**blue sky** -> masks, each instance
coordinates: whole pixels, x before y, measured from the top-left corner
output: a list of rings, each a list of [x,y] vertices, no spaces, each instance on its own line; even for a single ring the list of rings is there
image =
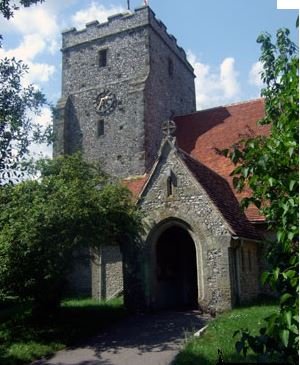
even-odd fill
[[[158,18],[164,22],[169,32],[177,38],[178,44],[186,50],[189,59],[195,69],[197,102],[198,109],[202,109],[259,97],[261,85],[259,77],[260,66],[258,62],[260,51],[256,39],[260,32],[266,31],[275,36],[276,30],[281,27],[290,28],[292,39],[298,44],[298,32],[295,27],[298,10],[276,10],[276,0],[190,0],[186,1],[172,0],[149,0],[148,2]],[[61,42],[60,32],[69,27],[83,28],[86,22],[98,19],[101,23],[110,15],[127,10],[127,0],[63,0],[47,0],[41,5],[35,6],[17,11],[13,19],[8,22],[0,19],[0,32],[4,37],[3,47],[0,51],[0,57],[7,56],[22,59],[30,66],[30,71],[24,83],[33,83],[43,90],[49,101],[55,104],[60,96],[61,62],[60,48]],[[40,122],[45,124],[50,123],[50,111],[46,107],[39,118]],[[144,0],[130,0],[131,10],[142,5]],[[50,154],[52,149],[43,148],[43,152]]]

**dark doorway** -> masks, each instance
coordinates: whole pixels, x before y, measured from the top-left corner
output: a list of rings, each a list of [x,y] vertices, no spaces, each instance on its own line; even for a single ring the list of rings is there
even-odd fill
[[[196,308],[198,295],[197,284],[197,275],[196,254],[195,245],[189,233],[184,229],[178,226],[173,226],[162,233],[157,242],[156,249],[156,304],[159,309],[170,308]]]

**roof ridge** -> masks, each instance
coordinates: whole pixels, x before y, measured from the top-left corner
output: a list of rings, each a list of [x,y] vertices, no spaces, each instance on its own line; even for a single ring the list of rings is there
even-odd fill
[[[253,103],[258,101],[262,101],[265,99],[262,97],[260,97],[258,98],[245,100],[245,101],[236,102],[224,105],[222,106],[225,107],[238,105],[245,104]]]
[[[124,181],[131,181],[141,179],[147,177],[147,173],[146,172],[142,175],[131,175],[121,179]]]
[[[251,99],[250,99],[243,101],[233,103],[222,105],[217,106],[205,109],[199,110],[196,111],[188,114],[177,115],[173,118],[175,119],[192,115],[198,114],[204,112],[215,110],[221,108],[225,108],[227,107],[240,105],[244,104],[248,104],[264,100],[264,98],[260,97],[259,98]]]

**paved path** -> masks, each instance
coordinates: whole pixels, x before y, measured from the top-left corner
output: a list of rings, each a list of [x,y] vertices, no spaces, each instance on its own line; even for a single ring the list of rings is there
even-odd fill
[[[48,360],[40,360],[34,363],[34,365],[169,365],[175,357],[182,345],[186,337],[197,331],[204,326],[209,317],[200,315],[199,311],[191,311],[187,312],[162,312],[154,314],[140,315],[130,317],[120,322],[108,331],[90,339],[78,347],[60,351],[52,358]]]

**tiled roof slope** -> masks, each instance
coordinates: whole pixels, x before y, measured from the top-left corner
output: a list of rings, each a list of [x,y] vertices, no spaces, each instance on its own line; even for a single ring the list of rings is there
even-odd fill
[[[241,209],[235,196],[233,193],[231,188],[226,180],[203,164],[193,158],[183,151],[179,151],[181,158],[197,180],[204,189],[214,204],[218,209],[229,225],[234,236],[257,240],[261,239],[253,225],[249,222]]]
[[[130,177],[128,178],[123,180],[122,183],[130,190],[132,194],[134,199],[137,199],[145,184],[148,178],[148,177],[146,174],[142,176]]]
[[[177,128],[176,133],[177,145],[183,150],[225,179],[231,187],[235,195],[239,201],[247,192],[239,194],[233,189],[232,180],[230,174],[234,167],[230,160],[217,153],[216,149],[222,150],[231,146],[247,136],[264,135],[268,134],[269,126],[258,126],[256,122],[264,116],[264,103],[263,99],[258,99],[250,101],[201,111],[188,115],[176,117],[175,121]],[[255,207],[251,207],[245,212],[250,221],[260,221],[264,220]]]

